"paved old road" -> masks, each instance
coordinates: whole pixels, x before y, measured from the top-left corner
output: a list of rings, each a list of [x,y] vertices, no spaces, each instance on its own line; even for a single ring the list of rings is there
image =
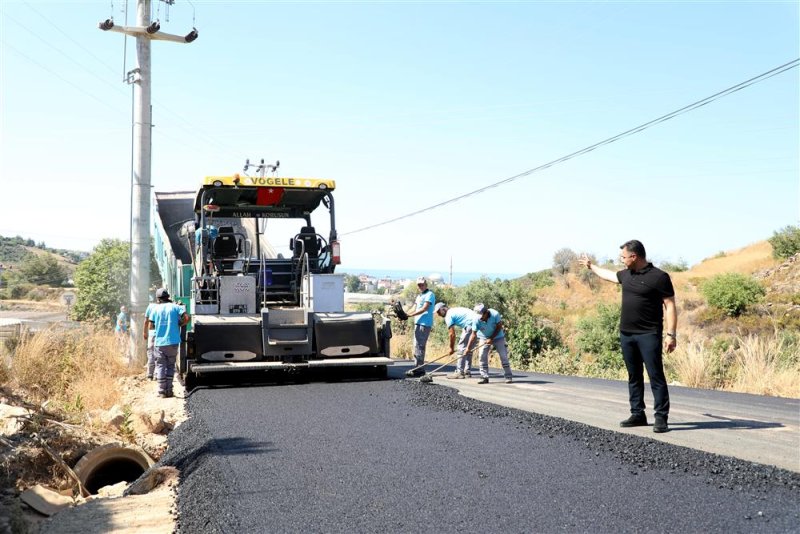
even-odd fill
[[[795,532],[800,525],[800,474],[675,446],[633,434],[625,434],[476,401],[457,395],[453,389],[410,381],[394,380],[199,389],[187,401],[192,417],[172,434],[170,449],[162,463],[177,465],[184,472],[178,501],[181,532],[431,532],[625,532],[649,530],[669,532]],[[503,384],[489,385],[499,393],[516,387]],[[391,373],[398,378],[405,368],[398,366]]]

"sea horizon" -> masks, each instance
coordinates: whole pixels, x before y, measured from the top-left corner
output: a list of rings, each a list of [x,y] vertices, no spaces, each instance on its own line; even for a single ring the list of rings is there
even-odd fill
[[[377,279],[388,278],[393,280],[414,279],[420,276],[430,277],[433,273],[440,275],[445,283],[450,283],[450,273],[431,270],[387,269],[370,268],[346,267],[340,267],[336,270],[339,273],[354,275],[360,275],[364,274]],[[452,272],[452,285],[457,286],[462,286],[467,284],[484,276],[493,281],[498,278],[504,280],[508,280],[521,277],[525,273],[487,273],[465,272]]]

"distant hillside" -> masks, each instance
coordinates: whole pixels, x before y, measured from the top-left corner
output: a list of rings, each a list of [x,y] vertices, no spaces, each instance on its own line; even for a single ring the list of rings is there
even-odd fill
[[[761,270],[767,269],[776,265],[780,262],[772,257],[772,246],[766,241],[762,241],[731,251],[722,252],[710,258],[704,260],[687,271],[673,274],[675,281],[699,277],[704,278],[716,275],[716,274],[734,272],[749,275]]]
[[[699,290],[702,281],[717,274],[734,272],[753,276],[761,281],[767,291],[767,302],[778,301],[787,302],[791,312],[796,309],[791,306],[798,287],[784,283],[786,268],[791,272],[800,271],[800,264],[793,264],[780,271],[780,277],[764,275],[779,268],[783,262],[772,257],[772,247],[766,240],[742,248],[721,253],[705,260],[686,271],[670,273],[674,282],[681,324],[692,323],[697,312],[706,307]],[[571,340],[577,320],[593,313],[599,303],[616,304],[620,301],[619,286],[594,279],[594,288],[589,287],[574,271],[562,277],[556,277],[554,285],[539,289],[533,312],[563,325],[565,337]],[[697,320],[706,326],[705,321]],[[778,279],[783,284],[778,286]],[[783,312],[784,306],[779,306]]]
[[[0,264],[7,266],[14,266],[22,262],[28,254],[37,253],[48,253],[57,256],[60,263],[70,264],[74,265],[88,256],[88,252],[77,251],[65,249],[55,249],[47,247],[43,242],[37,243],[32,239],[20,237],[21,236],[10,237],[0,236]]]

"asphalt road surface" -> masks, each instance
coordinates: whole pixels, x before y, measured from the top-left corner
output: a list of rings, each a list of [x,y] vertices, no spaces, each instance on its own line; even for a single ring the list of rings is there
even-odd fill
[[[198,389],[187,399],[191,417],[170,436],[170,449],[160,463],[180,467],[182,474],[178,507],[180,532],[601,532],[796,532],[800,527],[800,475],[789,471],[681,447],[637,435],[625,434],[462,397],[450,388],[407,380],[320,382],[249,387],[244,386]],[[391,373],[398,378],[405,368],[397,367]]]

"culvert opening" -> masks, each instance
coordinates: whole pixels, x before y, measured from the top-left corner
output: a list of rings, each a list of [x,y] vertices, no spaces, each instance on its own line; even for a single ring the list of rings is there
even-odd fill
[[[119,460],[110,460],[98,466],[91,474],[87,476],[84,485],[87,491],[92,494],[96,494],[101,487],[117,484],[122,481],[129,483],[134,481],[145,472],[145,469],[135,461],[127,459],[121,459]]]
[[[86,491],[95,495],[102,487],[116,484],[123,481],[129,483],[134,481],[153,465],[153,460],[141,449],[119,444],[108,444],[91,451],[79,460],[74,469]]]

